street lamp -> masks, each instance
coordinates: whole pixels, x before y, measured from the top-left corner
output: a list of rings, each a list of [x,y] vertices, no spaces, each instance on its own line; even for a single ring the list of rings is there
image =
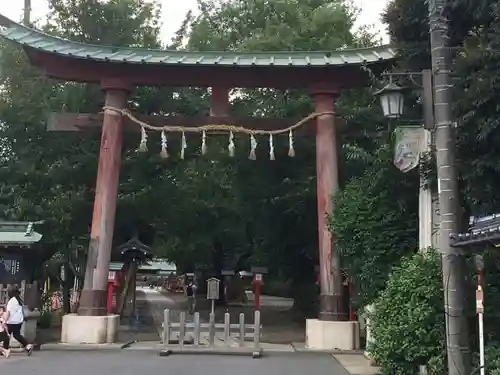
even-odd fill
[[[403,115],[404,93],[412,88],[418,89],[423,111],[423,119],[410,121],[416,125],[399,126],[394,138],[395,144],[394,165],[404,173],[421,166],[419,196],[419,248],[424,250],[432,246],[435,239],[433,235],[434,229],[435,215],[433,205],[433,197],[424,162],[431,151],[431,132],[434,127],[433,80],[433,76],[431,70],[424,70],[420,72],[392,72],[383,74],[388,80],[388,84],[373,95],[379,97],[384,116],[392,120],[398,120]],[[406,89],[396,83],[396,79],[399,83],[404,82]]]
[[[384,87],[372,94],[380,98],[380,103],[383,111],[384,117],[391,119],[396,119],[401,117],[404,110],[404,97],[405,91],[411,90],[407,87],[402,87],[393,82],[393,80],[403,80],[406,82],[410,82],[412,87],[420,89],[420,96],[423,109],[423,124],[424,129],[430,130],[434,129],[433,76],[431,70],[424,70],[420,72],[400,72],[384,73],[383,76],[389,78],[389,83]],[[421,125],[422,121],[418,121]]]
[[[374,95],[379,97],[384,116],[388,118],[399,118],[403,114],[404,102],[404,93],[403,95],[404,88],[401,87],[391,82],[380,90],[374,93]]]

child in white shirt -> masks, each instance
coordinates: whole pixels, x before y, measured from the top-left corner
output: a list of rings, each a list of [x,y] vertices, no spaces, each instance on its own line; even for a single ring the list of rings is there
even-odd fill
[[[9,339],[9,335],[5,321],[4,317],[5,313],[3,307],[0,307],[0,342],[3,344],[7,341],[8,343]],[[3,345],[1,347],[0,345],[0,354],[7,358],[10,356],[10,349],[5,349]]]

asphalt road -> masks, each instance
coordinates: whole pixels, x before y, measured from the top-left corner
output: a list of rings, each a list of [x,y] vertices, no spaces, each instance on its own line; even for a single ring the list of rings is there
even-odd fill
[[[129,375],[225,375],[349,375],[331,355],[321,354],[294,354],[272,355],[259,359],[253,359],[249,357],[221,356],[181,355],[166,357],[160,357],[156,354],[151,352],[130,351],[114,352],[98,352],[42,351],[33,353],[33,357],[27,357],[22,354],[14,354],[8,359],[0,358],[0,373],[28,375],[32,374],[43,375],[53,375],[59,373],[68,373],[72,375],[109,375],[114,374]]]

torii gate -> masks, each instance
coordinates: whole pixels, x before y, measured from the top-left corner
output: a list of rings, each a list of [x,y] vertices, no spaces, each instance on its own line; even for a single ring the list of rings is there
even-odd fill
[[[339,122],[335,115],[334,100],[338,97],[342,89],[365,85],[368,79],[366,70],[360,69],[362,65],[384,64],[395,57],[395,52],[386,46],[360,49],[324,52],[195,52],[156,50],[83,44],[54,37],[16,23],[0,15],[0,36],[23,47],[32,64],[42,70],[46,76],[60,80],[99,83],[105,94],[105,111],[101,114],[53,114],[49,123],[49,130],[68,131],[81,131],[102,125],[102,130],[95,198],[86,275],[79,314],[68,327],[63,337],[68,341],[77,336],[81,343],[81,332],[68,332],[90,323],[100,327],[85,337],[87,341],[102,342],[105,323],[106,289],[114,225],[122,143],[123,128],[137,126],[130,118],[113,109],[127,109],[127,95],[137,86],[210,87],[212,99],[210,116],[203,118],[184,118],[173,116],[137,116],[139,120],[152,125],[179,125],[195,127],[206,124],[237,124],[246,128],[278,129],[296,121],[289,119],[277,121],[257,119],[233,119],[230,115],[229,90],[233,88],[307,88],[315,104],[315,115],[311,116],[316,125],[317,196],[320,273],[320,319],[307,320],[307,345],[312,348],[333,349],[352,349],[356,346],[354,322],[346,322],[342,307],[342,285],[338,255],[333,246],[331,234],[326,225],[326,216],[332,212],[333,206],[331,196],[338,189],[337,132]]]

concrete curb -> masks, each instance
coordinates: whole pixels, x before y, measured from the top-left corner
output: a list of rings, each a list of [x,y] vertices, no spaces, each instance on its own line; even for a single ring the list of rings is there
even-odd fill
[[[331,350],[313,349],[307,348],[304,343],[292,343],[291,345],[293,348],[295,352],[306,353],[322,353],[336,355],[346,354],[347,355],[363,355],[365,351],[361,350],[354,350],[350,351],[340,350]]]
[[[44,344],[40,346],[40,351],[119,351],[124,349],[124,346],[128,344],[123,344],[119,343],[115,344],[76,344],[54,343],[47,343],[49,344]]]
[[[159,343],[130,341],[126,343],[98,344],[76,344],[54,343],[41,344],[40,351],[98,351],[107,352],[136,351],[158,353],[165,351],[169,351],[173,354],[192,354],[196,353],[203,354],[231,355],[252,354],[251,347],[244,350],[239,350],[239,348],[205,348],[191,349],[186,345],[181,351],[171,347],[166,347]],[[339,354],[354,355],[361,355],[361,352],[355,352],[319,350],[307,349],[296,344],[271,347],[266,347],[265,342],[261,348],[262,353],[266,355],[275,354],[283,355],[284,354],[329,354],[334,356]]]
[[[166,347],[159,352],[159,356],[168,356],[177,354],[192,355],[202,354],[203,355],[215,355],[248,356],[250,355],[254,358],[260,358],[263,354],[263,350],[261,349],[254,350],[253,348],[200,348],[178,347]]]
[[[99,344],[76,344],[54,343],[50,343],[42,345],[38,350],[43,351],[99,351],[108,352],[131,351],[145,351],[158,352],[161,348],[160,344],[133,345],[138,344],[137,340],[125,343]]]

